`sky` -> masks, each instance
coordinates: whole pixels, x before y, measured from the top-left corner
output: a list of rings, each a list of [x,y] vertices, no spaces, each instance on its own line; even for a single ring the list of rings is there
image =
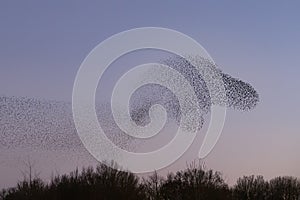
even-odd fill
[[[261,174],[268,178],[281,175],[290,175],[300,177],[300,155],[299,107],[300,97],[299,89],[300,83],[299,75],[300,29],[300,3],[296,1],[215,1],[118,1],[34,1],[0,1],[0,95],[13,96],[22,96],[63,101],[71,101],[73,83],[79,66],[90,51],[99,43],[112,35],[132,28],[152,26],[170,28],[181,32],[195,39],[207,50],[222,71],[249,83],[260,93],[260,102],[254,110],[248,112],[228,110],[225,125],[220,140],[214,149],[205,160],[207,167],[221,171],[231,184],[238,176],[254,174]],[[178,170],[185,167],[186,161],[194,158],[197,147],[197,142],[191,150],[185,156],[164,171]],[[3,166],[0,176],[6,172]]]

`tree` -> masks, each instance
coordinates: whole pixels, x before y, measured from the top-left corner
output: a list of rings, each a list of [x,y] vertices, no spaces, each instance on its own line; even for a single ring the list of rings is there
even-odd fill
[[[230,195],[230,191],[227,185],[219,172],[215,172],[211,170],[205,170],[203,165],[199,165],[191,164],[186,170],[177,172],[175,175],[169,173],[167,180],[162,184],[161,188],[161,192],[164,199],[184,200],[205,199],[229,199]]]
[[[270,181],[270,199],[275,200],[299,200],[300,198],[300,182],[297,178],[289,177],[278,177],[271,180]]]
[[[244,176],[243,178],[239,178],[236,185],[234,186],[233,191],[233,195],[235,199],[240,200],[266,200],[268,196],[268,183],[264,180],[263,176],[256,176],[256,178],[253,174],[252,176]]]
[[[147,198],[150,200],[159,200],[163,199],[161,193],[161,187],[164,181],[164,179],[160,176],[158,174],[156,170],[151,176],[146,179],[144,177],[143,181],[143,185],[146,193]]]

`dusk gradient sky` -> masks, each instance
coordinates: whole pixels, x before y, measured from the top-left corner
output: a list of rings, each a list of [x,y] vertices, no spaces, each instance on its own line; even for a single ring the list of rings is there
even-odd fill
[[[256,108],[249,112],[228,110],[225,126],[221,138],[212,152],[205,160],[207,167],[221,171],[230,183],[234,182],[237,177],[244,175],[261,174],[268,178],[283,175],[290,175],[300,177],[300,133],[299,129],[300,109],[300,95],[299,91],[300,83],[300,61],[299,57],[300,49],[300,2],[295,1],[145,1],[34,1],[0,1],[0,95],[11,96],[24,96],[52,100],[71,101],[73,83],[78,69],[82,61],[95,46],[113,34],[133,28],[149,26],[170,28],[181,32],[197,40],[209,53],[222,71],[249,83],[260,93],[260,102]],[[185,156],[164,171],[169,171],[181,169],[186,166],[186,161],[196,158],[198,147],[197,142]],[[1,175],[8,173],[5,167],[0,168],[0,186],[4,184]]]

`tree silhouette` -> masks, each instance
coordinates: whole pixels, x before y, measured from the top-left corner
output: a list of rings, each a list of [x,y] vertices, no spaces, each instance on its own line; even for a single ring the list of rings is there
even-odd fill
[[[285,199],[292,200],[299,200],[300,198],[300,181],[295,178],[291,177],[278,177],[271,180],[270,179],[269,188],[270,199],[277,200],[287,200]]]
[[[234,186],[233,193],[234,198],[238,200],[250,200],[254,199],[259,200],[263,200],[267,199],[268,195],[268,189],[269,187],[267,182],[265,182],[264,178],[261,176],[256,176],[256,178],[253,174],[252,176],[244,176],[243,178],[239,178],[236,185]]]
[[[215,172],[211,170],[205,171],[202,165],[197,166],[195,165],[190,165],[186,170],[177,172],[176,174],[169,174],[166,181],[162,184],[161,189],[161,193],[164,199],[186,200],[193,199],[228,199],[230,195],[229,189],[227,185],[219,172]]]
[[[151,200],[238,200],[300,200],[300,182],[297,178],[291,177],[278,177],[273,179],[268,182],[261,176],[245,176],[238,179],[236,184],[231,189],[226,183],[222,177],[221,173],[211,170],[207,170],[201,165],[197,165],[193,164],[187,167],[187,169],[173,173],[169,173],[164,179],[156,171],[150,176],[141,180],[133,173],[126,171],[117,170],[116,163],[109,165],[101,164],[94,168],[90,167],[84,168],[80,171],[77,169],[69,174],[62,175],[58,175],[52,178],[50,182],[46,183],[37,177],[30,179],[24,177],[24,180],[20,182],[14,187],[0,191],[0,200],[78,200]]]
[[[156,171],[153,174],[146,179],[144,177],[143,182],[143,184],[147,198],[150,200],[159,200],[163,199],[162,196],[161,191],[162,193],[161,189],[164,182],[164,180],[161,176],[160,177]]]

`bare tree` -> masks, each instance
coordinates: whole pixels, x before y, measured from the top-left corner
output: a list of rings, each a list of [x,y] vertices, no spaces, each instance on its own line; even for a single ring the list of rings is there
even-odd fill
[[[144,177],[143,182],[143,184],[145,187],[146,192],[149,199],[152,200],[158,200],[162,199],[160,192],[161,191],[161,187],[163,183],[164,179],[160,176],[158,174],[156,170],[153,174],[146,179]]]
[[[27,180],[28,181],[30,186],[32,186],[33,180],[38,178],[40,174],[40,172],[36,171],[35,166],[36,166],[36,162],[33,162],[30,158],[29,156],[28,159],[24,161],[23,162],[24,167],[25,165],[25,169],[20,171],[23,176],[23,180]]]

